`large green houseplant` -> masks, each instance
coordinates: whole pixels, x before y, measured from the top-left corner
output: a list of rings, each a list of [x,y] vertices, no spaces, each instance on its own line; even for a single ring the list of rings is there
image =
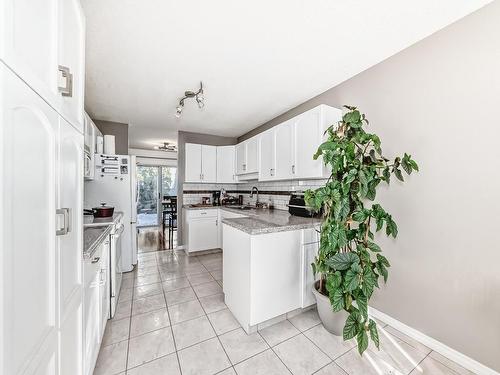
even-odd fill
[[[327,130],[328,138],[318,149],[313,158],[323,157],[323,161],[331,170],[331,175],[325,185],[317,189],[305,191],[306,204],[316,210],[323,208],[323,219],[321,231],[319,252],[312,266],[315,274],[319,276],[316,286],[316,291],[328,297],[332,312],[345,311],[346,320],[342,332],[344,341],[356,337],[360,355],[367,349],[369,336],[378,349],[379,337],[375,321],[368,317],[368,304],[375,287],[379,288],[379,277],[387,282],[389,262],[381,253],[381,249],[374,241],[374,232],[384,229],[387,236],[396,237],[398,232],[397,226],[391,215],[384,210],[380,204],[369,202],[375,200],[377,187],[381,181],[389,184],[392,175],[403,182],[403,170],[407,175],[419,170],[417,163],[406,153],[401,157],[396,157],[391,161],[383,156],[379,137],[364,130],[369,121],[355,107],[345,106],[347,110],[338,124],[333,125]]]

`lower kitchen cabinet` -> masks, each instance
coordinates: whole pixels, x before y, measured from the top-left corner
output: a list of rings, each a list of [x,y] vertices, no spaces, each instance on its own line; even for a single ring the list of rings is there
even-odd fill
[[[90,259],[85,260],[84,267],[84,312],[83,316],[84,336],[84,375],[92,375],[94,370],[105,329],[108,318],[110,305],[109,261],[110,245],[108,238],[98,248]]]
[[[198,210],[185,210],[184,215],[185,241],[186,251],[189,253],[206,250],[219,248],[219,240],[218,229],[219,225],[218,210],[217,208],[208,208],[210,209]]]

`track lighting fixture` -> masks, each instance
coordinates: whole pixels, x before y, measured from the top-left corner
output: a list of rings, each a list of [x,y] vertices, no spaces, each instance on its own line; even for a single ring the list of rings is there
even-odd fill
[[[180,118],[182,114],[184,108],[185,102],[185,100],[191,98],[195,98],[196,101],[199,108],[199,110],[203,108],[205,104],[204,102],[205,98],[204,97],[203,84],[204,83],[200,82],[200,87],[198,91],[196,92],[189,90],[184,92],[184,97],[179,100],[179,104],[176,108],[176,112],[175,114],[176,118]]]

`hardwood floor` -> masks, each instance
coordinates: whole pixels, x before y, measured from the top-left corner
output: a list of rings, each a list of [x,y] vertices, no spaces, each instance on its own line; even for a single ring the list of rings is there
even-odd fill
[[[165,232],[163,235],[161,232],[161,227],[143,227],[138,229],[138,252],[143,253],[156,251],[163,250],[168,248],[168,228],[165,228]],[[177,247],[177,232],[174,230],[173,248]]]

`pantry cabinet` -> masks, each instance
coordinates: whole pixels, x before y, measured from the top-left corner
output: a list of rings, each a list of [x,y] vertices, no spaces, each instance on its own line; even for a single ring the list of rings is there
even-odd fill
[[[1,357],[0,372],[7,374],[35,374],[54,375],[71,373],[77,375],[82,375],[82,345],[83,341],[82,322],[82,245],[83,135],[63,118],[34,91],[0,62],[0,124],[0,157],[4,164],[0,171],[1,189],[0,200],[0,265],[4,277],[0,287],[0,294],[8,304],[4,304],[0,313],[3,330],[0,339]],[[12,157],[19,154],[19,150],[23,150],[22,157]]]
[[[194,182],[215,183],[217,178],[217,150],[216,146],[185,143],[185,182]]]
[[[85,23],[82,8],[79,0],[3,0],[0,15],[0,59],[69,122],[80,131],[83,131],[84,121],[83,109],[84,93],[84,77]]]

